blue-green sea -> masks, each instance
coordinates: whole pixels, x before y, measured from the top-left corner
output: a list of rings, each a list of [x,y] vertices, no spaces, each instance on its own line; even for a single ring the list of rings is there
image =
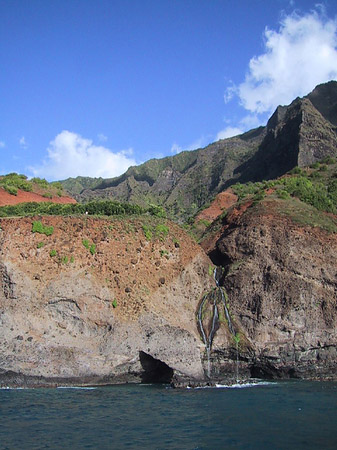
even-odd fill
[[[0,449],[199,449],[322,449],[337,449],[337,382],[297,382],[260,383],[243,386],[196,389],[173,389],[164,385],[125,385],[91,388],[25,389],[0,389]]]

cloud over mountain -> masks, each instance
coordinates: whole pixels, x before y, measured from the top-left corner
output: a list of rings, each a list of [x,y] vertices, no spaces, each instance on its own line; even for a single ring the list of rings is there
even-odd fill
[[[280,24],[279,30],[277,31],[266,28],[264,32],[264,51],[260,56],[255,56],[250,60],[248,72],[243,83],[238,86],[236,91],[242,105],[247,110],[253,113],[270,113],[280,104],[289,103],[293,98],[304,95],[311,90],[318,84],[333,79],[337,79],[337,19],[326,19],[323,12],[314,11],[305,15],[301,16],[296,13],[285,17]],[[225,101],[233,92],[233,85],[225,95]]]
[[[84,138],[78,134],[64,130],[57,135],[53,141],[51,141],[47,150],[48,155],[41,166],[30,167],[29,170],[36,176],[45,177],[50,180],[62,179],[70,177],[82,176],[101,177],[107,178],[117,176],[126,171],[130,165],[135,165],[136,161],[132,157],[132,149],[114,152],[105,147],[95,145],[92,140]]]

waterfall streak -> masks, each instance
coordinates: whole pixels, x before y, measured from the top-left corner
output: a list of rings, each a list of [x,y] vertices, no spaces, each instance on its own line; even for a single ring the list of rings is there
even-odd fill
[[[230,333],[234,336],[236,336],[235,331],[230,316],[228,308],[226,302],[226,298],[224,288],[220,286],[219,280],[222,272],[218,273],[218,268],[214,268],[214,279],[217,287],[216,291],[212,293],[213,303],[212,325],[208,337],[204,328],[203,321],[203,311],[206,302],[209,298],[207,294],[204,296],[199,307],[197,316],[200,332],[204,343],[206,348],[207,359],[208,363],[208,379],[211,375],[211,359],[210,361],[212,343],[216,332],[216,326],[218,322],[219,316],[219,312],[217,304],[217,298],[219,291],[220,293],[222,302],[224,306],[225,315]],[[238,344],[237,346],[237,360],[238,358]],[[238,367],[237,369],[237,379],[238,377]],[[238,360],[237,363],[238,366]]]
[[[207,296],[205,295],[202,302],[201,302],[198,313],[198,321],[200,330],[202,335],[203,341],[206,347],[207,348],[208,348],[208,344],[205,332],[203,327],[202,320],[202,311],[205,303],[207,299]]]
[[[212,326],[209,337],[208,342],[209,340],[209,347],[211,348],[213,340],[215,333],[215,329],[216,323],[218,319],[218,309],[216,303],[216,297],[214,297],[213,310],[213,315]]]
[[[228,324],[229,329],[231,333],[231,334],[235,336],[235,332],[230,316],[227,306],[226,301],[226,299],[222,288],[220,287],[221,296],[224,306],[225,313]]]

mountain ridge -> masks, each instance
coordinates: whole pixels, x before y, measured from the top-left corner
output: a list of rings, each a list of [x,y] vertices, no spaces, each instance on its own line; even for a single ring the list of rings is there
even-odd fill
[[[95,198],[109,198],[121,201],[127,201],[145,206],[151,203],[165,207],[170,217],[183,221],[192,216],[220,192],[238,182],[258,181],[275,178],[284,174],[296,166],[305,167],[327,156],[335,156],[337,145],[337,81],[331,81],[318,86],[305,97],[295,99],[290,105],[277,107],[265,126],[254,129],[240,135],[213,143],[204,148],[191,151],[184,151],[177,155],[147,161],[139,166],[132,166],[123,174],[116,178],[102,180],[99,184],[95,178],[89,190],[90,181],[86,180],[86,187],[80,193],[71,191],[71,183],[78,179],[62,180],[63,186],[73,194],[78,201],[85,201]]]

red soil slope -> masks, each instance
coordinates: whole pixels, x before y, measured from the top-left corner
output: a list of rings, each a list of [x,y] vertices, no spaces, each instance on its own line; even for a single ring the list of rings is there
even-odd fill
[[[66,196],[58,197],[60,196],[55,196],[50,199],[42,196],[42,195],[36,193],[23,191],[18,189],[17,195],[12,195],[7,192],[2,188],[0,188],[0,206],[12,205],[21,203],[26,202],[44,202],[63,203],[61,204],[70,203],[76,203],[76,200],[70,197]]]
[[[238,198],[233,192],[230,188],[225,191],[218,194],[210,206],[206,209],[201,212],[197,217],[195,222],[197,223],[201,220],[206,220],[212,222],[220,215],[221,215],[223,211],[231,207],[237,202]]]

